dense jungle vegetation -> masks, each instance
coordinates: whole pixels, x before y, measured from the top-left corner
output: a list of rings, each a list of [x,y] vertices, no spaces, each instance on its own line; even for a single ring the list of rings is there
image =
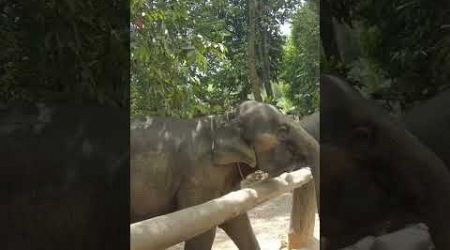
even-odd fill
[[[321,55],[321,72],[337,73],[347,78],[365,94],[377,100],[388,109],[394,113],[400,115],[416,104],[433,96],[440,91],[450,86],[450,2],[443,0],[432,1],[422,0],[382,0],[378,1],[370,0],[322,0],[320,22],[321,30],[320,34],[323,48]]]
[[[131,0],[131,111],[133,116],[154,115],[185,117],[194,117],[206,114],[217,113],[232,109],[238,103],[244,100],[253,99],[274,104],[286,112],[299,115],[307,114],[317,110],[319,101],[318,87],[319,61],[319,22],[317,2],[293,0],[259,1],[255,0],[169,1],[153,1]],[[290,34],[282,35],[281,26],[287,22],[292,22]]]
[[[43,1],[4,1],[0,3],[0,105],[6,105],[10,103],[38,102],[75,103],[94,103],[111,106],[128,107],[129,101],[129,3],[121,0],[103,1],[86,0],[78,1],[64,1],[47,0]]]
[[[84,102],[124,107],[131,104],[131,116],[156,115],[189,117],[222,112],[230,109],[242,100],[254,99],[272,103],[287,113],[301,116],[317,110],[319,105],[318,71],[336,73],[347,78],[365,94],[377,99],[390,110],[400,113],[422,100],[429,98],[450,85],[450,5],[448,1],[406,0],[381,1],[367,0],[314,0],[233,0],[185,1],[140,0],[99,2],[91,0],[75,1],[61,1],[48,0],[25,2],[10,1],[0,4],[0,105],[18,101]],[[289,22],[290,31],[283,33],[281,28],[286,26]]]

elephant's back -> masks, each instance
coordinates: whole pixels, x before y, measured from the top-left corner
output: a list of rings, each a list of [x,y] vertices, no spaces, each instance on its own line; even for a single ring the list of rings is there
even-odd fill
[[[446,90],[437,96],[428,101],[423,104],[420,104],[409,111],[404,118],[404,122],[408,130],[413,134],[418,137],[419,140],[426,145],[440,157],[446,164],[449,169],[450,167],[450,109],[449,111],[450,103],[450,90]]]
[[[192,126],[192,122],[188,121],[171,118],[148,118],[145,120],[132,120],[130,126],[130,145],[132,153],[139,153],[151,151],[168,152],[173,150],[187,139],[188,139],[186,131]]]

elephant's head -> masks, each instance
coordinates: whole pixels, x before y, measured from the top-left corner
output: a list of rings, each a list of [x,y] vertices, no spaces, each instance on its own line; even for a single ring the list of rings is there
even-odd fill
[[[266,104],[253,101],[246,101],[239,106],[233,117],[223,125],[216,129],[213,150],[214,164],[221,165],[240,162],[256,169],[257,168],[266,172],[272,176],[276,176],[286,171],[290,171],[305,166],[312,167],[317,164],[319,148],[317,142],[297,123],[283,114],[271,105]]]
[[[335,241],[331,250],[348,243],[365,234],[375,234],[379,226],[393,218],[409,220],[404,214],[411,215],[413,219],[427,223],[434,241],[438,249],[450,249],[449,235],[450,207],[450,176],[443,163],[429,150],[397,123],[392,121],[386,113],[364,98],[344,81],[335,77],[324,75],[321,79],[321,132],[320,132],[322,183],[321,231],[322,236]]]

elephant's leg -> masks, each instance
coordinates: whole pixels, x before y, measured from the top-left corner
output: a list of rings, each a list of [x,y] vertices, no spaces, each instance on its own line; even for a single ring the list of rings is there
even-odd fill
[[[178,192],[177,196],[178,208],[181,209],[197,205],[208,201],[220,196],[219,190],[212,190],[207,188],[200,185],[195,185],[195,183],[191,183],[185,186]],[[195,237],[186,241],[185,242],[185,250],[210,250],[213,244],[217,227],[215,226],[210,229],[210,230]],[[199,223],[208,223],[207,218],[199,218]]]
[[[259,250],[260,248],[252,228],[247,214],[245,213],[234,218],[229,220],[222,224],[220,226],[234,242],[240,250]]]
[[[214,228],[189,240],[185,242],[185,246],[184,249],[187,250],[211,250],[214,240],[216,231],[216,227],[214,227]]]

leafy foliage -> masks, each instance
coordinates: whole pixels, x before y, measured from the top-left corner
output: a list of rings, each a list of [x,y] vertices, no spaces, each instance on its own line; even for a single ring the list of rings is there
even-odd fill
[[[61,1],[48,0],[21,2],[13,1],[2,4],[2,9],[0,33],[0,45],[3,49],[0,55],[0,96],[2,104],[16,101],[93,102],[117,106],[127,106],[129,102],[129,96],[127,83],[129,74],[128,57],[128,18],[129,8],[120,1]]]
[[[302,115],[307,115],[319,109],[319,70],[320,56],[319,19],[317,7],[313,2],[306,2],[297,12],[293,18],[293,26],[291,36],[287,42],[284,52],[282,78],[286,84],[285,89],[285,93],[292,104],[292,109],[289,111]]]
[[[447,27],[448,23],[450,4],[445,1],[432,2],[423,0],[410,0],[380,1],[366,0],[362,1],[342,0],[340,1],[330,1],[333,7],[334,16],[340,21],[353,27],[352,32],[356,34],[361,48],[360,58],[350,63],[344,63],[345,73],[350,78],[366,92],[376,98],[387,102],[394,101],[398,102],[403,109],[407,109],[417,101],[428,98],[441,89],[449,85],[450,75],[449,71],[450,65],[450,33]]]
[[[210,2],[198,1],[180,1],[169,3],[162,1],[132,1],[131,34],[131,63],[132,69],[131,87],[132,115],[136,116],[154,114],[181,116],[185,114],[190,115],[201,113],[209,106],[200,99],[204,91],[214,92],[213,88],[202,88],[199,79],[211,70],[211,63],[224,61],[225,48],[221,42],[226,34],[223,30],[224,22],[213,18],[221,4],[214,5]],[[199,105],[190,105],[194,103]]]
[[[241,0],[225,1],[221,0],[207,1],[175,1],[171,2],[156,0],[151,1],[133,0],[131,7],[131,110],[134,117],[149,115],[188,117],[194,117],[206,114],[219,113],[229,110],[241,101],[252,98],[252,90],[249,84],[247,47],[248,41],[248,8],[247,1]],[[284,39],[280,32],[280,26],[298,7],[299,0],[279,0],[275,1],[258,1],[258,45],[256,49],[259,57],[257,67],[259,76],[268,80],[269,86],[281,82],[281,74]],[[284,98],[285,91],[278,91],[282,96],[273,97],[266,90],[265,101],[277,104],[277,98]],[[293,98],[295,91],[304,91],[300,88],[290,90]],[[290,60],[295,60],[296,55],[292,54]],[[297,101],[291,103],[306,105]],[[285,81],[285,85],[291,84]]]

